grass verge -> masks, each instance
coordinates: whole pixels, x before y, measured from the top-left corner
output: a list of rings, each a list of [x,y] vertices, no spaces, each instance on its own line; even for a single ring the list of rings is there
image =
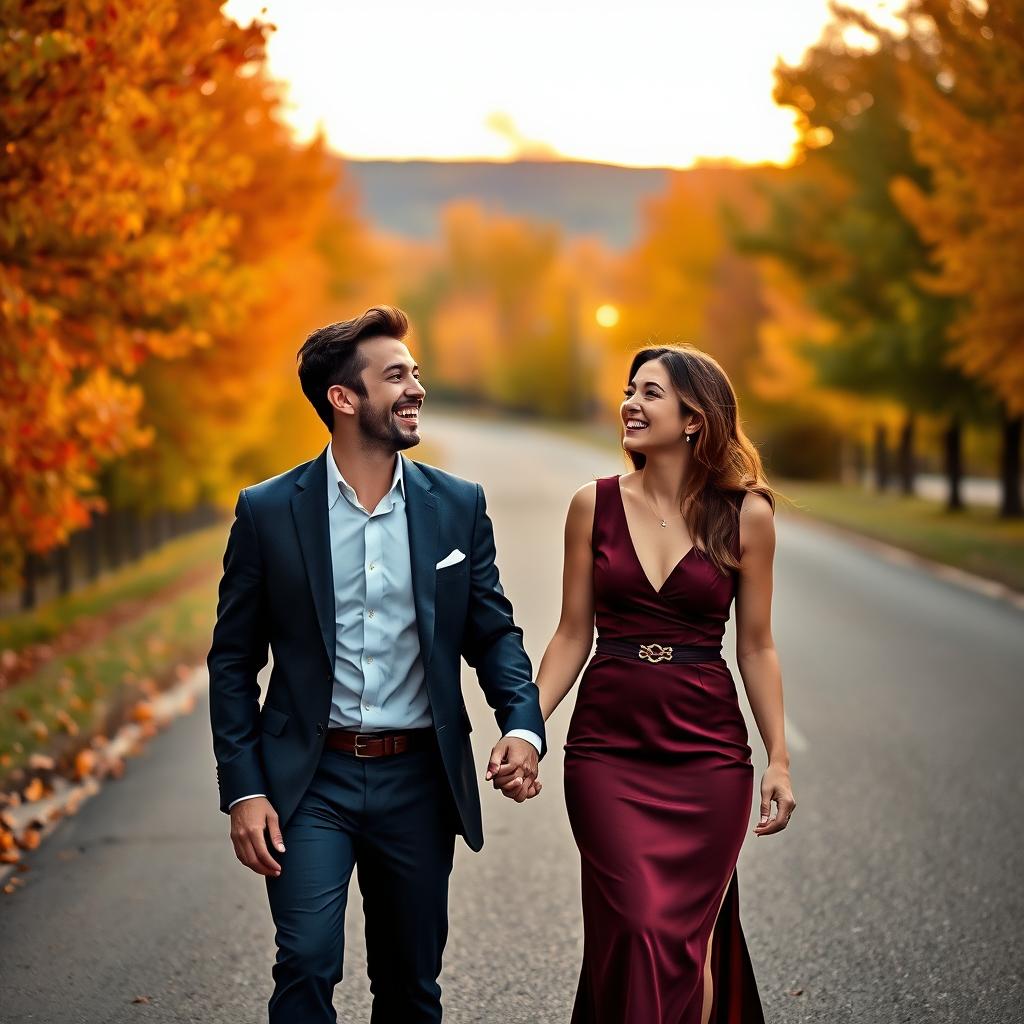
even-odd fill
[[[148,600],[182,578],[187,571],[217,564],[223,552],[225,527],[217,525],[171,541],[138,561],[106,575],[93,584],[32,610],[0,619],[0,650],[17,652],[31,644],[42,644],[53,640],[84,619],[97,617],[129,603]]]
[[[224,545],[226,524],[203,529],[203,535],[167,545],[183,556],[175,566],[174,551],[162,550],[144,561],[158,560],[153,566],[136,565],[125,571],[133,579],[108,581],[94,601],[87,594],[67,599],[77,604],[77,614],[66,608],[44,610],[48,623],[61,620],[87,634],[91,608],[112,609],[111,593],[121,593],[124,601],[133,602],[160,594],[150,586],[158,579],[174,594],[165,601],[149,600],[142,610],[118,625],[98,631],[96,638],[46,660],[31,674],[0,691],[0,792],[21,786],[27,780],[32,756],[41,753],[53,758],[59,770],[70,770],[76,754],[98,735],[111,735],[123,722],[143,713],[146,699],[192,669],[208,650],[216,610],[217,564]],[[183,587],[173,585],[194,572],[206,560],[212,570],[197,582]]]
[[[1001,520],[993,508],[970,508],[951,513],[938,503],[891,493],[879,494],[859,488],[832,483],[776,479],[772,484],[797,505],[795,511],[882,541],[921,556],[1004,584],[1024,593],[1024,520]],[[785,512],[789,505],[780,501],[780,506]]]

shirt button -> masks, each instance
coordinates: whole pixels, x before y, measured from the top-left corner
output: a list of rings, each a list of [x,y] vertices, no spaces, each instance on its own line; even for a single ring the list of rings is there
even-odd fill
[[[373,656],[369,656],[367,659],[368,664],[372,664],[374,660]]]
[[[368,616],[369,618],[373,618],[375,614],[375,610],[371,608],[368,612]]]
[[[375,567],[374,563],[371,563],[368,568],[369,568],[370,571],[373,571]]]
[[[368,711],[372,709],[372,705],[368,704],[364,704],[364,709]]]

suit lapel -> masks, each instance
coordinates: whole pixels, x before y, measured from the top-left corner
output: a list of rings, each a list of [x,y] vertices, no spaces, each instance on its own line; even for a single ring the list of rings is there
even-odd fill
[[[325,452],[312,461],[296,483],[299,490],[292,496],[291,507],[325,650],[330,664],[334,663],[336,642],[335,604],[329,520],[327,501],[327,469]]]
[[[433,493],[428,479],[415,463],[401,454],[406,494],[406,506],[413,591],[421,653],[424,669],[428,665],[433,648],[435,625],[436,562],[439,531],[438,499]]]

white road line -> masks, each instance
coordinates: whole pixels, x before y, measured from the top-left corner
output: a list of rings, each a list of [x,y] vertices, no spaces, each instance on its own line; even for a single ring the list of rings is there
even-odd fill
[[[801,731],[796,727],[788,716],[784,714],[784,723],[787,742],[787,745],[795,751],[801,753],[806,751],[809,745],[807,740]]]

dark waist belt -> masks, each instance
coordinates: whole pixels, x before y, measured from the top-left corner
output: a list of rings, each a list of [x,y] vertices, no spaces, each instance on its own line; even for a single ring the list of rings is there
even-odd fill
[[[595,653],[646,661],[651,663],[666,662],[677,663],[715,661],[721,659],[721,645],[663,645],[656,643],[645,643],[608,639],[598,639]]]
[[[357,757],[369,758],[394,755],[409,751],[426,749],[436,744],[436,735],[433,728],[371,733],[363,733],[335,728],[329,728],[326,735],[326,746],[331,749],[353,754]]]

